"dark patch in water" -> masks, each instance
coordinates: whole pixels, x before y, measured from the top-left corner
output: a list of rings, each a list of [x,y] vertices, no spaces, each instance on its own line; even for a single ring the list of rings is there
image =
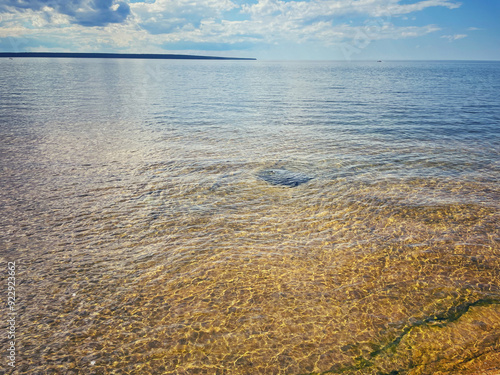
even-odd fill
[[[259,178],[273,185],[285,186],[290,187],[295,187],[311,180],[313,178],[303,173],[298,172],[294,172],[284,169],[268,169],[260,171],[255,175]]]

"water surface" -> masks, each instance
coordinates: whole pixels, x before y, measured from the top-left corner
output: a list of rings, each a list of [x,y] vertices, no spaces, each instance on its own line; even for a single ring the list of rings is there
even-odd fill
[[[364,374],[494,374],[500,370],[499,172],[500,168],[500,62],[286,62],[17,59],[0,61],[1,261],[17,261],[18,362],[14,373],[49,374]],[[311,178],[295,187],[270,183],[258,176],[271,169]],[[10,371],[2,360],[1,371]]]

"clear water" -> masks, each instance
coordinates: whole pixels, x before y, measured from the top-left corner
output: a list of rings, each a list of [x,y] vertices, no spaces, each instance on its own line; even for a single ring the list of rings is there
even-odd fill
[[[110,374],[404,374],[493,374],[500,371],[500,235],[499,231],[500,111],[500,62],[286,62],[17,59],[0,61],[1,262],[17,261],[17,364],[13,373]],[[257,176],[270,168],[313,177],[295,188],[270,184]],[[0,371],[13,372],[2,359]],[[7,336],[2,332],[2,347],[7,348]]]

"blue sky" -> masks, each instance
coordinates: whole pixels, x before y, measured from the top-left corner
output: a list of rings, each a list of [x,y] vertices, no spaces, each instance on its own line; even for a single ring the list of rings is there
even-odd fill
[[[0,51],[116,52],[121,53],[176,53],[247,57],[262,59],[324,60],[425,59],[500,60],[500,0],[230,0],[27,0],[1,0],[0,5]]]

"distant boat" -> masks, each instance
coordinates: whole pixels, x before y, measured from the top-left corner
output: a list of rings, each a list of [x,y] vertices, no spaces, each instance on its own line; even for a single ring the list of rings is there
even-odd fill
[[[382,62],[382,60],[378,60],[377,62]]]

